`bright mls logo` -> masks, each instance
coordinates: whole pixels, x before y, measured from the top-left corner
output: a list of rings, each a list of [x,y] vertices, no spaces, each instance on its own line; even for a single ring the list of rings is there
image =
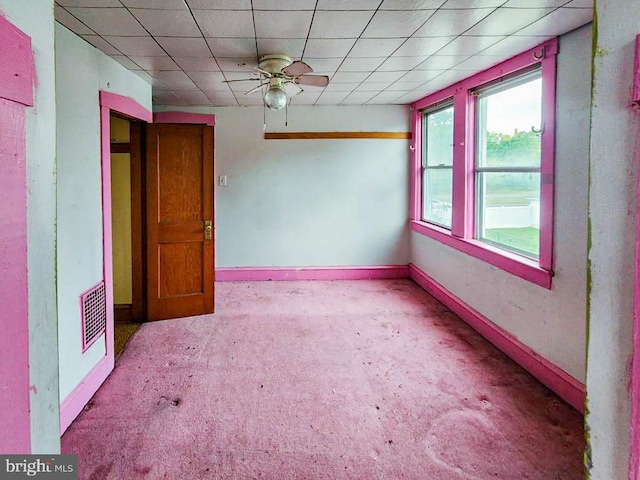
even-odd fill
[[[60,480],[78,480],[77,468],[78,464],[77,455],[0,455],[0,480],[19,479],[28,479],[33,478],[37,479]]]

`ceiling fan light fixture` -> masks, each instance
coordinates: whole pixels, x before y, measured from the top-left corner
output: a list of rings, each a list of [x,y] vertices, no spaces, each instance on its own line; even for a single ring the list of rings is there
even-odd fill
[[[268,89],[264,96],[264,101],[267,107],[271,110],[276,111],[280,110],[286,106],[287,101],[287,97],[286,93],[284,89],[281,85],[271,85]]]

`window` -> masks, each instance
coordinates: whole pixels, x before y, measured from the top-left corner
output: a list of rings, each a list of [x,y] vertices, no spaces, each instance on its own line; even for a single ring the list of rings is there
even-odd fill
[[[547,288],[551,288],[552,264],[553,190],[555,79],[555,56],[557,52],[557,40],[551,40],[535,48],[414,103],[414,193],[411,229],[416,231]]]
[[[453,106],[449,105],[428,111],[423,115],[423,136],[424,140],[422,166],[423,166],[422,183],[423,198],[422,213],[422,220],[451,229],[452,205],[453,138]]]
[[[534,259],[539,258],[540,214],[541,117],[542,97],[542,84],[540,69],[493,87],[478,89],[473,94],[477,96],[476,111],[476,149],[475,181],[476,239]]]

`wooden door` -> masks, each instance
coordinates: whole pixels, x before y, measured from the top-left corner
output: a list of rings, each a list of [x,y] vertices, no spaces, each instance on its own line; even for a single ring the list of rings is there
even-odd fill
[[[213,127],[194,125],[172,124],[148,124],[147,129],[146,182],[147,254],[147,316],[149,320],[168,319],[214,312],[214,263],[213,220],[214,204],[213,187],[214,183],[213,162]]]

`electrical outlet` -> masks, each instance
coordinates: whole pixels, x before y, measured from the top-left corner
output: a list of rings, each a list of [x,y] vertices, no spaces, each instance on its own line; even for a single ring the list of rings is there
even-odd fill
[[[225,175],[220,175],[218,179],[218,185],[221,186],[227,186],[227,176]]]

